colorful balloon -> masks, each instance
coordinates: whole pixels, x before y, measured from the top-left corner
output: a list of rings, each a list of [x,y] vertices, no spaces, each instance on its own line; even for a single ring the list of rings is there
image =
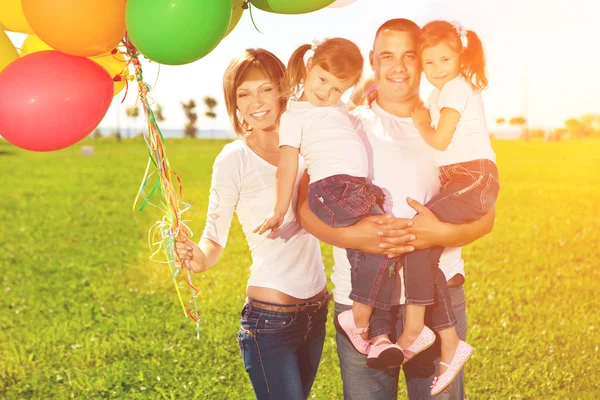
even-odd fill
[[[226,32],[225,37],[234,29],[239,22],[242,16],[244,10],[243,7],[244,3],[245,5],[245,0],[233,0],[233,5],[231,19],[229,26]]]
[[[21,0],[0,0],[0,29],[16,32],[32,34],[33,32],[24,15]]]
[[[358,0],[336,0],[336,1],[327,7],[332,8],[340,8],[345,7],[357,1]]]
[[[119,53],[114,54],[108,53],[100,56],[90,57],[89,59],[95,62],[106,69],[114,83],[113,84],[114,88],[113,93],[114,97],[121,92],[127,85],[127,81],[131,76],[127,67],[127,62],[124,56]],[[118,75],[120,76],[120,80],[113,80]]]
[[[43,51],[25,56],[13,62],[0,73],[0,136],[16,146],[33,151],[51,151],[68,147],[89,135],[101,121],[109,107],[113,96],[113,81],[105,69],[88,59],[68,55],[55,51]]]
[[[22,56],[36,52],[48,50],[55,50],[43,41],[36,35],[28,35],[25,39],[22,44],[19,52],[20,56]]]
[[[25,16],[29,24],[37,36],[54,49],[67,54],[84,57],[96,56],[107,53],[116,47],[125,34],[125,12],[126,0],[21,0]]]
[[[19,58],[17,51],[13,44],[4,31],[0,30],[0,72],[8,65],[14,61]]]
[[[113,79],[118,75],[122,76],[120,81],[114,81],[114,95],[118,94],[126,87],[127,81],[131,76],[127,67],[127,63],[124,56],[120,53],[113,54],[109,53],[89,58],[97,63],[107,70]],[[35,35],[28,35],[22,45],[20,52],[21,56],[45,50],[54,50]]]
[[[256,7],[264,11],[282,14],[300,14],[312,12],[326,7],[334,2],[334,0],[295,0],[293,1],[289,0],[249,0]]]
[[[150,59],[159,63],[171,65],[182,65],[198,60],[212,51],[224,37],[230,24],[232,13],[232,0],[130,0],[127,2],[126,17],[128,34],[132,42],[143,55]]]

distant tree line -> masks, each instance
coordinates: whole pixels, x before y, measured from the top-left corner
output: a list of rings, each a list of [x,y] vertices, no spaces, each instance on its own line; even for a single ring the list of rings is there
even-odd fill
[[[198,114],[196,111],[197,103],[191,98],[188,102],[181,102],[182,107],[187,121],[184,127],[184,137],[191,138],[196,138],[198,133]],[[217,114],[215,110],[218,104],[217,99],[207,96],[202,99],[207,110],[203,113],[206,117],[214,121],[217,117]],[[134,121],[135,126],[137,119],[140,115],[140,110],[137,106],[127,107],[125,111],[126,116]],[[160,104],[156,104],[153,108],[154,117],[158,123],[162,122],[166,119],[163,113],[163,109]],[[119,142],[122,138],[122,134],[119,127],[112,134]],[[95,137],[100,137],[101,133],[99,129],[97,129],[91,134]],[[131,138],[131,129],[127,128],[127,136]],[[142,134],[141,131],[138,136]]]
[[[503,117],[499,117],[495,121],[497,125],[502,125],[507,123],[513,126],[520,126],[522,129],[522,136],[526,139],[536,137],[543,137],[552,140],[559,140],[567,137],[579,139],[591,137],[600,137],[600,114],[586,114],[576,118],[568,118],[561,127],[549,130],[541,128],[532,128],[526,127],[527,119],[522,116],[513,117],[507,120]]]

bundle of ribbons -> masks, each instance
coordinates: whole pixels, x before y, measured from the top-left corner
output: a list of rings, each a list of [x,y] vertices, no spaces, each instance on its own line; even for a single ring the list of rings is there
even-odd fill
[[[158,125],[150,104],[151,100],[148,95],[151,88],[143,79],[142,67],[139,59],[141,55],[127,36],[123,39],[124,49],[114,51],[122,51],[126,55],[129,64],[133,66],[135,79],[138,85],[138,92],[137,101],[142,105],[147,125],[143,135],[147,146],[149,157],[145,173],[134,202],[134,209],[141,197],[143,201],[139,209],[141,211],[149,204],[161,210],[163,214],[162,219],[156,222],[149,231],[148,240],[152,252],[150,260],[170,265],[171,277],[184,313],[196,323],[196,331],[198,339],[200,334],[199,327],[200,314],[197,304],[198,289],[192,283],[190,271],[184,268],[175,251],[175,243],[178,238],[186,239],[194,235],[182,218],[182,214],[191,208],[191,204],[182,201],[182,183],[180,178],[170,166],[165,147],[164,138]],[[181,289],[190,289],[191,296],[185,301]]]

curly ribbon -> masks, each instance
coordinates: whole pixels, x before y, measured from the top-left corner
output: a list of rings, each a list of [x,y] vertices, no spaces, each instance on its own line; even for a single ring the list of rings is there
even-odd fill
[[[199,325],[200,315],[197,305],[198,290],[192,283],[190,271],[184,268],[175,251],[175,245],[177,238],[186,239],[194,235],[182,218],[182,214],[191,208],[191,204],[182,201],[182,183],[180,178],[171,168],[165,150],[164,138],[158,125],[151,107],[148,94],[151,88],[143,80],[143,73],[139,59],[140,53],[126,35],[123,42],[125,46],[125,53],[129,58],[129,63],[133,66],[135,71],[134,75],[138,85],[138,96],[136,101],[142,104],[147,124],[147,129],[143,135],[147,145],[149,157],[145,173],[133,205],[135,207],[141,196],[144,201],[138,210],[142,211],[148,203],[164,212],[163,218],[155,223],[149,231],[148,237],[149,247],[153,252],[149,259],[157,262],[168,264],[170,268],[172,280],[185,316],[190,317],[196,324],[196,331],[198,339],[200,335]],[[191,291],[191,299],[185,303],[178,282],[179,277]],[[158,205],[149,200],[154,197],[158,197]],[[159,260],[155,258],[162,253],[165,259]],[[155,183],[150,184],[153,178]]]

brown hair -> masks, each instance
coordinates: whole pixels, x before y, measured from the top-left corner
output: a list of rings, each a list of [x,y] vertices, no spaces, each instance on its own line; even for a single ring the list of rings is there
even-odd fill
[[[341,80],[352,80],[353,85],[359,81],[362,75],[364,60],[359,48],[352,42],[346,39],[340,38],[326,39],[323,43],[317,45],[312,60],[312,67],[317,65]],[[311,49],[311,45],[306,44],[299,47],[292,55],[288,63],[288,68],[286,76],[286,93],[290,96],[294,96],[298,95],[303,85],[306,78],[306,66],[304,62],[304,57],[307,51]]]
[[[288,98],[284,93],[285,85],[285,77],[286,69],[284,64],[272,53],[264,49],[259,48],[257,49],[246,49],[243,54],[235,58],[231,61],[224,74],[223,79],[223,90],[227,112],[230,118],[231,124],[236,134],[241,135],[247,132],[248,128],[247,123],[238,117],[237,102],[237,89],[244,81],[251,70],[258,69],[267,77],[280,92],[282,96],[280,100],[282,113],[285,109]]]
[[[425,25],[422,29],[422,33],[420,39],[419,50],[420,54],[426,48],[435,46],[440,43],[444,42],[455,51],[460,54],[461,62],[461,73],[475,90],[483,90],[488,88],[488,81],[485,72],[485,57],[482,44],[479,38],[474,32],[470,30],[466,32],[467,46],[463,47],[460,36],[453,24],[445,21],[434,21]]]

